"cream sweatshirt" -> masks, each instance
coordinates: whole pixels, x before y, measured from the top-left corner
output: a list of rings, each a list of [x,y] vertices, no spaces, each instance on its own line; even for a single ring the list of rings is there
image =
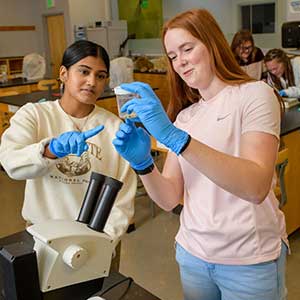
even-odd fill
[[[75,122],[65,113],[57,100],[34,104],[29,103],[20,108],[11,119],[11,126],[2,134],[0,149],[0,162],[10,177],[19,180],[26,180],[25,197],[22,212],[24,219],[32,223],[38,223],[50,219],[63,219],[76,220],[89,182],[91,171],[97,172],[118,179],[124,183],[118,195],[107,222],[104,231],[117,241],[126,230],[134,214],[134,199],[136,191],[136,176],[128,164],[115,150],[112,142],[121,122],[117,116],[97,106],[89,115],[82,130],[86,131],[101,124],[105,126],[104,130],[95,136],[87,140],[89,147],[88,151],[83,153],[80,157],[69,155],[60,159],[49,159],[43,156],[44,148],[52,138],[68,131],[77,131]]]

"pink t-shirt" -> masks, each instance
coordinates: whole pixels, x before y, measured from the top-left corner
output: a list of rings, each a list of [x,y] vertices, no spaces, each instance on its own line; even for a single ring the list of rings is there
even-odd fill
[[[284,214],[278,209],[278,201],[273,192],[273,186],[265,200],[259,205],[253,204],[234,195],[224,190],[215,184],[190,164],[182,156],[178,156],[184,178],[184,207],[180,217],[181,225],[176,239],[179,244],[192,254],[208,262],[214,263],[239,265],[244,264],[253,264],[276,259],[280,253],[282,239],[287,243]],[[212,99],[206,102],[201,100],[180,112],[175,122],[176,126],[186,131],[195,139],[217,150],[236,157],[240,156],[241,138],[244,133],[251,131],[258,131],[272,134],[279,139],[280,129],[280,109],[278,101],[271,88],[263,82],[253,82],[235,86],[227,86]],[[273,185],[276,179],[274,171]]]

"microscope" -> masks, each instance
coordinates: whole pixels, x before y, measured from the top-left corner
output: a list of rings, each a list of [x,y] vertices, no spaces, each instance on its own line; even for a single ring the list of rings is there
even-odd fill
[[[0,290],[0,300],[61,300],[70,299],[74,300],[101,299],[92,295],[101,290],[104,277],[108,277],[113,251],[115,246],[110,236],[103,232],[104,227],[116,197],[123,183],[113,178],[98,173],[92,172],[89,184],[78,217],[76,221],[60,220],[51,220],[36,224],[27,228],[25,233],[17,241],[0,247],[0,280],[3,286]]]

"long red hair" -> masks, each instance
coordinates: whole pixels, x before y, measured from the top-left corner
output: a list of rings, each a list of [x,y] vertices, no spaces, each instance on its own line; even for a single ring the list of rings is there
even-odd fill
[[[166,34],[169,29],[177,28],[181,28],[187,31],[204,44],[207,48],[210,54],[212,68],[218,78],[231,85],[240,84],[247,82],[254,81],[254,79],[247,75],[240,67],[237,62],[225,37],[213,16],[206,9],[192,9],[177,15],[165,23],[162,30],[162,41],[165,49],[164,40]],[[168,108],[168,115],[173,122],[179,112],[193,103],[198,102],[201,97],[197,89],[190,88],[180,77],[174,70],[170,59],[168,59],[168,79],[170,96]]]

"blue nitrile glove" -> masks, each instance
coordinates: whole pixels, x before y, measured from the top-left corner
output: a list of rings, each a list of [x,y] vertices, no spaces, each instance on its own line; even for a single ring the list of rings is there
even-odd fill
[[[286,90],[281,90],[278,92],[281,97],[287,97],[287,95],[285,91]]]
[[[92,137],[102,131],[104,127],[103,125],[100,125],[84,132],[72,131],[66,132],[51,140],[49,146],[49,150],[57,157],[61,158],[69,154],[75,154],[80,157],[83,152],[88,150],[88,146],[86,142],[87,139]]]
[[[113,140],[113,144],[118,153],[126,160],[130,163],[131,167],[136,170],[143,170],[152,165],[153,163],[153,159],[151,155],[151,141],[149,136],[146,131],[142,128],[137,128],[132,120],[126,119],[126,123],[122,123],[119,129],[116,134],[116,138]]]
[[[175,127],[169,119],[161,103],[149,85],[141,82],[135,82],[131,83],[127,83],[121,84],[121,88],[133,93],[138,94],[141,98],[135,98],[129,101],[122,106],[121,111],[122,112],[132,113],[134,111],[138,116],[132,120],[138,122],[142,122],[146,129],[159,141],[178,155],[189,140],[190,138],[188,134],[184,131]]]

